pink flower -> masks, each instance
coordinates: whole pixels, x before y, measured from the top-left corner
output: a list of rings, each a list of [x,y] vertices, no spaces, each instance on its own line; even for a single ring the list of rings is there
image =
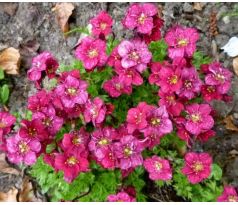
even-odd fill
[[[80,116],[84,111],[84,105],[76,104],[75,103],[74,107],[70,108],[64,108],[64,110],[67,114],[67,117],[68,119],[79,118]]]
[[[195,68],[191,67],[192,68],[184,68],[181,73],[181,77],[183,84],[181,88],[181,89],[176,92],[179,96],[180,97],[184,97],[190,100],[191,99],[195,97],[195,95],[199,93],[201,89],[202,83]]]
[[[96,125],[102,123],[104,121],[106,114],[106,107],[103,101],[103,100],[98,97],[95,97],[93,101],[89,100],[88,101],[85,105],[84,118],[86,123],[92,122],[95,127]]]
[[[84,127],[81,127],[81,129],[77,131],[73,131],[69,133],[65,133],[62,142],[62,146],[64,150],[68,150],[75,151],[79,150],[80,151],[84,151],[86,154],[87,157],[87,148],[89,140],[89,134],[86,132]]]
[[[132,83],[132,85],[136,85],[138,86],[142,84],[143,83],[143,79],[139,73],[133,68],[129,68],[127,69],[120,67],[122,68],[116,68],[115,71],[119,76],[120,80],[121,78],[122,80],[126,85],[130,86]]]
[[[112,153],[111,152],[112,141],[117,138],[116,137],[117,133],[116,133],[115,129],[114,129],[110,127],[103,127],[105,128],[100,128],[94,131],[91,135],[91,139],[88,146],[90,151],[94,153],[95,157],[100,161],[104,159],[107,156],[109,156],[108,152]]]
[[[12,125],[16,122],[16,118],[7,112],[0,112],[0,130],[2,130],[3,134],[4,135],[10,133]]]
[[[107,198],[108,201],[111,202],[134,202],[136,201],[135,198],[134,198],[125,192],[120,192],[115,195],[109,195]]]
[[[3,131],[4,130],[0,129],[0,153],[1,151],[5,152],[6,150],[6,139],[3,133]]]
[[[135,39],[131,41],[126,40],[122,41],[118,46],[118,52],[122,59],[121,62],[122,67],[127,69],[128,68],[134,67],[135,69],[141,73],[147,68],[147,65],[150,61],[152,57],[152,55],[148,49],[147,45],[144,42],[137,39]]]
[[[205,132],[198,135],[196,138],[197,139],[202,142],[207,142],[208,140],[216,135],[216,132],[212,130],[209,130]]]
[[[124,81],[119,76],[115,76],[110,80],[106,81],[103,85],[103,88],[111,97],[116,98],[123,94],[128,94],[129,96],[132,92],[132,86],[130,85],[126,85]]]
[[[222,67],[220,63],[216,62],[210,64],[208,68],[208,73],[205,78],[205,82],[208,86],[209,85],[217,86],[217,91],[221,94],[226,94],[229,90],[231,86],[231,81],[232,73],[227,69]]]
[[[187,146],[190,147],[191,147],[191,137],[189,132],[182,126],[178,126],[177,129],[177,134],[180,139],[186,142]]]
[[[171,120],[170,121],[169,116],[165,106],[161,106],[161,107],[151,110],[146,119],[148,124],[142,131],[143,132],[145,136],[150,135],[153,133],[159,136],[162,136],[171,132],[172,132],[173,128]]]
[[[152,108],[151,106],[144,102],[140,102],[136,108],[132,108],[128,110],[127,119],[126,118],[127,124],[127,129],[129,133],[133,133],[136,129],[140,129],[138,130],[144,129],[147,125],[147,123],[146,118],[148,114]]]
[[[173,115],[174,116],[179,116],[181,112],[184,108],[183,102],[182,104],[178,99],[177,100],[175,94],[171,92],[162,92],[160,89],[158,94],[160,98],[159,102],[159,106],[165,106],[169,114]]]
[[[152,132],[150,133],[148,132],[145,137],[146,141],[145,139],[145,145],[147,148],[148,146],[150,150],[151,149],[155,146],[160,144],[160,141],[163,136],[162,136],[157,133]]]
[[[85,37],[87,38],[82,39],[81,43],[77,48],[75,52],[75,54],[76,58],[82,61],[84,66],[86,70],[92,70],[96,67],[98,66],[99,67],[103,66],[106,62],[107,58],[106,51],[106,43],[103,41],[99,39],[94,39],[90,37]]]
[[[164,21],[160,18],[156,16],[154,16],[153,19],[153,28],[150,34],[147,34],[143,35],[143,40],[148,44],[152,42],[153,41],[157,41],[161,39],[161,28],[164,24]]]
[[[105,36],[106,36],[112,32],[113,19],[111,17],[106,11],[101,11],[98,15],[90,20],[90,24],[92,25],[92,34],[97,37],[99,37],[101,33],[102,34]]]
[[[155,5],[150,3],[146,3],[142,4],[134,3],[128,9],[125,17],[122,22],[124,26],[125,27],[129,29],[137,29],[138,34],[139,33],[146,34],[150,34],[153,28],[153,19],[152,17],[156,15],[158,11],[156,6]]]
[[[157,84],[155,85],[159,86],[159,82],[158,84],[159,78],[159,72],[162,67],[161,63],[159,62],[152,62],[152,64],[150,68],[151,68],[151,72],[152,72],[149,77],[149,79],[148,79],[150,84]]]
[[[68,150],[66,152],[57,154],[55,157],[55,168],[64,172],[64,180],[69,183],[71,183],[80,173],[81,172],[86,172],[88,171],[89,163],[87,159],[79,152],[81,151],[72,150],[74,151]]]
[[[149,178],[152,180],[170,180],[172,177],[172,170],[170,166],[169,161],[161,158],[155,155],[150,158],[147,158],[143,163],[145,168],[149,173]]]
[[[27,165],[31,165],[35,163],[37,158],[37,156],[36,154],[40,152],[41,148],[41,146],[40,142],[35,139],[23,138],[21,138],[17,133],[16,135],[11,137],[7,139],[7,156],[9,160],[13,163],[18,164],[22,162],[23,162]]]
[[[59,78],[59,82],[64,82],[68,76],[70,76],[80,80],[80,71],[75,69],[74,69],[70,71],[67,71],[60,73]]]
[[[121,64],[121,57],[118,52],[118,46],[116,46],[113,50],[108,59],[107,64],[112,67],[116,67],[114,68],[119,69],[123,68]]]
[[[195,135],[199,135],[199,134],[209,130],[213,127],[214,123],[214,121],[211,115],[210,116],[211,111],[212,111],[210,106],[207,104],[194,104],[186,106],[186,111],[188,115],[186,119],[185,126],[185,127],[190,133]]]
[[[43,108],[48,107],[48,106],[50,103],[51,96],[49,92],[48,94],[47,91],[42,89],[43,90],[38,91],[35,95],[30,96],[28,99],[28,104],[27,108],[33,112],[38,112],[42,110]]]
[[[211,172],[212,159],[209,154],[205,153],[198,153],[190,152],[185,155],[185,164],[183,168],[182,167],[182,172],[185,176],[186,174],[190,183],[194,184],[198,183],[208,178]]]
[[[225,185],[224,190],[221,196],[220,195],[217,199],[218,202],[238,202],[238,196],[237,192],[235,188],[231,186],[226,186]]]
[[[201,93],[204,100],[208,102],[212,101],[213,100],[220,100],[222,99],[222,95],[218,92],[217,87],[218,86],[212,85],[202,85],[201,89]]]
[[[169,47],[168,52],[169,57],[173,59],[177,57],[192,57],[196,49],[196,43],[199,38],[199,35],[196,29],[192,28],[184,28],[180,26],[175,26],[168,31],[165,37],[165,40]]]
[[[71,76],[68,76],[63,83],[60,84],[56,87],[54,92],[55,92],[57,96],[59,96],[63,104],[66,108],[72,108],[76,105],[74,104],[85,104],[88,98],[88,94],[86,90],[88,85],[87,84],[86,82],[75,78]]]
[[[36,140],[43,141],[49,137],[47,132],[44,126],[41,121],[42,120],[36,119],[34,119],[30,121],[26,120],[22,120],[21,123],[21,127],[19,131],[19,135],[21,138],[25,138],[31,140]]]
[[[173,67],[169,65],[167,66],[162,66],[162,67],[159,72],[159,75],[160,79],[157,84],[161,87],[161,91],[166,92],[175,92],[180,90],[182,86],[181,73],[181,69],[178,67],[177,66]]]
[[[144,147],[143,145],[138,139],[131,135],[126,135],[121,138],[119,142],[114,143],[114,147],[115,155],[117,158],[119,162],[119,164],[118,164],[121,169],[126,170],[124,169],[134,168],[140,165],[142,165],[143,161],[143,157],[142,157],[141,153]]]

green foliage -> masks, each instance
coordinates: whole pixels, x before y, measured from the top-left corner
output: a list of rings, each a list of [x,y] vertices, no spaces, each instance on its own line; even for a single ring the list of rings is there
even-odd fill
[[[61,172],[56,173],[53,168],[48,165],[44,163],[42,157],[38,158],[38,159],[36,164],[31,167],[30,173],[36,180],[41,188],[42,193],[47,193],[52,201],[58,201],[62,200],[71,201],[89,201],[93,202],[98,201],[105,201],[107,196],[110,194],[115,194],[117,189],[120,184],[120,180],[121,176],[119,171],[110,171],[101,169],[101,170],[86,172],[88,173],[82,173],[70,184],[65,182],[63,178],[63,173]]]
[[[4,84],[0,89],[0,94],[1,102],[4,104],[6,104],[7,100],[8,102],[9,96],[9,92],[10,94],[9,88],[7,84]]]
[[[73,33],[81,33],[89,35],[89,31],[88,28],[84,27],[76,27],[74,28],[69,31],[64,33],[64,35],[69,35]]]
[[[110,55],[112,51],[119,43],[119,41],[112,36],[110,36],[107,40],[107,47],[106,52],[109,56]]]
[[[167,54],[167,49],[168,47],[165,41],[162,39],[163,40],[156,41],[152,41],[149,45],[149,49],[152,53],[153,57],[153,61],[156,62],[158,61],[161,62],[164,60]]]
[[[206,56],[204,56],[202,52],[198,51],[196,51],[193,56],[193,60],[192,62],[194,66],[198,69],[199,69],[201,65],[210,63],[212,59],[210,57]]]
[[[0,80],[4,79],[5,76],[4,73],[3,69],[0,68]]]

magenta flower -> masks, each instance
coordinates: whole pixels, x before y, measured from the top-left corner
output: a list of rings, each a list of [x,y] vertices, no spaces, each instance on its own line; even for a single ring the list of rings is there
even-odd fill
[[[129,29],[136,29],[138,33],[146,34],[150,34],[154,26],[153,23],[153,19],[152,17],[156,15],[158,11],[156,6],[155,5],[150,3],[146,3],[142,4],[134,3],[128,9],[125,17],[122,22],[124,26],[125,27]]]
[[[63,83],[60,84],[56,87],[54,92],[59,96],[63,104],[66,108],[71,108],[75,106],[75,104],[84,104],[86,103],[88,98],[88,94],[86,90],[88,85],[87,84],[86,82],[75,78],[70,76],[68,76]]]
[[[80,173],[81,172],[86,172],[88,171],[89,163],[87,159],[79,152],[81,151],[72,150],[74,151],[68,150],[66,152],[57,154],[55,157],[55,168],[59,170],[64,172],[64,180],[69,183],[71,183]]]
[[[121,57],[118,52],[118,46],[116,46],[113,50],[108,59],[107,64],[112,67],[115,67],[116,69],[120,69],[122,68],[121,61]]]
[[[198,183],[209,177],[211,172],[212,159],[209,154],[205,153],[198,153],[190,152],[185,155],[185,164],[183,168],[182,169],[182,173],[188,177],[189,183],[190,181],[193,185],[194,184]]]
[[[106,51],[106,43],[103,41],[99,39],[94,39],[90,37],[85,37],[77,48],[75,52],[75,54],[76,58],[82,61],[84,66],[86,70],[92,70],[96,67],[98,66],[99,67],[103,66],[106,62],[107,58]]]
[[[92,122],[94,126],[103,122],[106,116],[106,107],[103,101],[103,100],[98,97],[94,98],[93,101],[89,100],[88,101],[85,105],[84,118],[84,119],[86,123]]]
[[[173,116],[179,116],[181,112],[184,108],[183,102],[182,104],[178,99],[177,100],[175,94],[171,92],[166,92],[166,93],[159,90],[159,92],[158,94],[160,98],[159,102],[159,106],[165,106],[169,114],[171,114]]]
[[[204,100],[208,102],[212,101],[213,100],[220,100],[222,99],[222,95],[218,92],[217,87],[218,86],[212,85],[202,85],[201,89],[201,93]]]
[[[140,165],[142,165],[143,161],[143,157],[142,157],[141,153],[144,148],[143,144],[136,138],[135,137],[131,135],[126,135],[128,136],[123,136],[119,142],[114,143],[114,147],[115,155],[117,158],[119,162],[118,166],[122,169],[125,170],[125,169],[134,168]]]
[[[129,133],[133,133],[136,129],[140,129],[139,130],[143,129],[147,126],[147,122],[146,118],[151,109],[153,109],[153,107],[144,102],[140,102],[136,108],[132,108],[128,110],[127,119],[126,118],[127,124],[127,129]]]
[[[2,130],[3,134],[4,135],[10,133],[12,125],[16,122],[16,118],[7,112],[0,112],[0,130]]]
[[[176,92],[179,96],[180,97],[184,97],[190,100],[190,99],[194,98],[197,93],[198,95],[201,89],[202,83],[202,82],[199,77],[197,72],[195,68],[191,67],[192,68],[184,68],[181,73],[181,77],[183,84],[181,88],[181,89]]]
[[[13,163],[18,164],[22,162],[23,162],[27,165],[31,165],[35,163],[37,159],[37,153],[39,153],[41,149],[41,145],[39,141],[35,139],[23,138],[21,138],[17,133],[16,135],[11,137],[7,139],[7,156],[9,160]]]
[[[138,72],[142,73],[147,67],[147,65],[150,61],[152,57],[152,55],[147,46],[144,42],[137,39],[135,39],[131,41],[126,40],[122,41],[118,46],[118,52],[122,59],[121,62],[122,67],[127,69],[128,68],[134,67]]]
[[[208,68],[208,73],[205,78],[205,82],[208,86],[209,85],[217,86],[217,91],[221,94],[226,94],[229,90],[231,86],[231,81],[232,73],[227,69],[222,67],[220,63],[216,62],[210,64]]]
[[[83,115],[84,109],[84,105],[76,104],[75,103],[74,107],[70,108],[64,108],[64,110],[67,114],[67,118],[70,119],[75,118],[79,118],[82,113]]]
[[[73,131],[69,133],[65,133],[62,142],[62,146],[64,150],[66,150],[77,151],[77,150],[86,152],[87,147],[88,145],[89,139],[89,135],[86,131],[84,127],[81,127],[81,129],[77,131]]]
[[[173,128],[171,120],[170,121],[169,116],[165,106],[161,106],[161,107],[151,110],[146,119],[148,124],[142,131],[143,132],[145,136],[150,135],[153,133],[159,136],[162,136],[171,132],[172,132]]]
[[[180,90],[182,86],[181,73],[181,69],[178,67],[176,67],[168,65],[169,66],[162,66],[162,67],[159,72],[159,74],[160,80],[156,83],[161,87],[161,91],[166,92],[175,92]]]
[[[92,25],[92,34],[97,37],[99,37],[101,33],[102,34],[105,36],[106,36],[112,32],[113,19],[112,18],[106,11],[101,11],[98,15],[90,20],[90,24]]]
[[[43,141],[49,137],[47,132],[41,120],[37,119],[34,119],[30,121],[26,120],[22,120],[21,123],[21,127],[19,131],[19,135],[21,138],[25,138],[31,140],[36,140]]]
[[[6,139],[3,133],[3,131],[4,130],[0,129],[0,153],[1,151],[5,152],[6,150]]]
[[[150,68],[151,68],[151,72],[152,72],[149,77],[149,79],[148,79],[150,84],[155,84],[159,86],[158,82],[159,80],[159,71],[161,70],[162,66],[160,62],[153,62]]]
[[[122,68],[116,68],[115,71],[119,76],[120,80],[121,78],[122,80],[125,84],[126,85],[130,86],[132,83],[132,85],[136,85],[138,86],[142,84],[143,84],[143,79],[139,73],[133,68],[129,68],[127,69],[120,67]]]
[[[41,112],[33,113],[32,119],[41,120],[42,124],[44,125],[48,132],[53,138],[58,131],[59,131],[62,126],[64,121],[63,118],[61,118],[57,116],[56,115],[55,108],[54,110],[53,106],[49,106],[49,107],[43,109]]]
[[[38,112],[42,110],[43,108],[48,107],[48,106],[50,103],[51,96],[49,92],[48,94],[47,91],[43,89],[39,91],[34,95],[30,96],[28,99],[28,106],[27,108],[33,112]]]
[[[94,131],[91,135],[91,139],[88,146],[90,151],[94,153],[95,157],[100,161],[106,156],[109,151],[110,153],[110,148],[114,139],[116,139],[117,134],[114,128],[108,127],[103,127],[105,128],[100,128]]]
[[[145,159],[143,164],[144,164],[145,169],[149,172],[149,178],[152,180],[170,180],[172,177],[172,170],[170,166],[169,161],[161,158],[155,155],[150,158]]]
[[[132,92],[132,86],[130,85],[126,85],[124,81],[119,76],[115,76],[110,80],[106,81],[103,85],[103,88],[111,97],[116,98],[123,94],[128,94],[129,96]]]
[[[200,134],[197,136],[196,135],[196,139],[197,139],[202,142],[207,142],[208,140],[216,135],[216,132],[212,130],[209,130],[205,132]]]
[[[194,104],[186,106],[186,111],[188,115],[186,119],[185,126],[185,127],[191,134],[198,135],[203,132],[210,130],[213,126],[214,125],[214,121],[211,115],[210,116],[211,111],[212,111],[210,106],[207,104]]]
[[[80,80],[80,71],[75,69],[74,69],[70,71],[67,71],[60,73],[59,77],[59,81],[62,82],[64,82],[68,76],[70,76]]]
[[[221,196],[220,195],[217,199],[218,202],[238,202],[238,196],[237,192],[234,187],[230,186],[226,186],[225,185],[224,190]]]
[[[123,191],[120,192],[114,195],[109,195],[107,198],[108,201],[111,202],[134,202],[136,201],[135,198],[134,198],[125,192]]]
[[[192,57],[196,49],[196,43],[199,38],[199,35],[196,29],[192,28],[184,28],[180,26],[175,26],[168,31],[165,37],[165,40],[168,45],[169,49],[168,50],[168,54],[171,59],[173,59],[177,57]]]

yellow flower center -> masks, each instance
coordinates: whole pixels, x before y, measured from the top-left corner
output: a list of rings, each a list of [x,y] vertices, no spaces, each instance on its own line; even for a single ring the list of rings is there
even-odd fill
[[[89,51],[88,54],[89,58],[93,58],[98,56],[98,51],[95,49],[93,49]]]
[[[51,125],[51,120],[48,118],[46,118],[43,122],[44,125],[49,126]]]
[[[197,123],[195,122],[199,122],[201,120],[201,116],[198,114],[192,114],[191,117],[192,122]]]
[[[173,96],[167,96],[166,99],[168,103],[174,103],[175,101],[175,97]]]
[[[99,145],[103,146],[108,144],[109,142],[106,138],[102,138],[98,143]]]
[[[107,24],[105,23],[101,23],[100,26],[101,30],[105,30],[107,26]]]
[[[208,86],[207,89],[208,92],[211,93],[215,92],[215,88],[212,86]]]
[[[174,75],[169,78],[169,83],[174,85],[175,84],[178,82],[178,76],[176,75]]]
[[[158,126],[160,124],[161,120],[158,118],[152,118],[151,120],[151,124],[154,126]]]
[[[68,158],[66,162],[69,166],[72,166],[78,163],[78,160],[73,156],[72,156]]]
[[[135,61],[139,60],[140,57],[139,56],[137,52],[134,51],[130,53],[130,58]]]
[[[223,83],[225,80],[225,76],[220,74],[216,74],[215,76],[216,80],[217,80]]]
[[[73,88],[68,88],[67,90],[68,94],[73,96],[74,95],[77,93],[77,89]]]
[[[238,201],[238,197],[234,195],[230,195],[228,198],[228,201],[231,202],[237,202]]]
[[[156,170],[159,171],[161,170],[163,166],[162,167],[162,163],[158,162],[156,162],[155,165]]]
[[[204,168],[203,164],[200,162],[198,161],[194,163],[192,167],[195,172],[197,173],[203,170]]]
[[[116,83],[115,86],[116,90],[120,91],[122,87],[119,83]]]
[[[20,142],[18,146],[21,153],[24,154],[24,153],[28,152],[29,148],[29,147],[26,142],[22,142],[24,141]]]
[[[28,129],[28,133],[31,137],[32,136],[36,135],[36,129],[34,128],[30,128]]]
[[[144,23],[146,19],[146,16],[143,12],[138,19],[139,24],[144,24]]]
[[[6,126],[6,124],[5,123],[1,121],[0,124],[0,128],[5,128]]]
[[[124,154],[127,158],[128,157],[131,155],[132,155],[133,152],[132,151],[129,147],[126,147],[124,150]]]
[[[178,45],[181,47],[183,47],[187,45],[188,44],[188,40],[186,39],[181,39],[178,41]]]
[[[184,84],[186,88],[191,88],[192,86],[192,85],[191,81],[187,80],[185,80]]]
[[[72,142],[74,145],[78,145],[81,144],[81,138],[77,137],[79,136],[74,136],[72,140]]]

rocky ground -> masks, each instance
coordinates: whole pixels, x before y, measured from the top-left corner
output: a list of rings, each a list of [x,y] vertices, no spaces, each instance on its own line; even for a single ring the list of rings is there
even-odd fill
[[[65,38],[56,21],[55,14],[52,10],[54,3],[0,3],[0,50],[11,46],[20,50],[22,61],[19,76],[11,76],[11,96],[8,106],[11,112],[24,112],[27,97],[32,93],[33,89],[31,84],[26,78],[26,72],[30,65],[31,58],[38,53],[45,50],[51,51],[58,59],[62,63],[70,63],[73,58],[73,54],[74,48],[81,34],[77,33]],[[215,59],[224,62],[224,65],[232,70],[232,60],[219,49],[226,44],[230,37],[238,35],[238,29],[237,25],[238,15],[227,15],[233,11],[238,12],[238,4],[232,3],[218,3],[203,3],[196,6],[192,3],[160,3],[161,13],[165,21],[163,32],[172,25],[177,24],[196,27],[199,31],[201,35],[201,39],[198,44],[198,49]],[[238,133],[227,130],[222,121],[218,121],[216,128],[217,132],[217,136],[209,141],[205,146],[197,145],[193,149],[202,149],[208,151],[214,156],[214,160],[224,167],[224,180],[238,187]],[[69,20],[70,29],[78,26],[83,27],[87,25],[89,19],[95,15],[99,10],[107,10],[115,20],[114,31],[119,39],[130,37],[131,33],[124,31],[120,22],[129,3],[75,3],[75,8]],[[214,105],[221,119],[229,115],[233,115],[234,119],[238,121],[238,78],[234,74],[232,91],[233,99],[231,103],[214,102]],[[6,191],[7,187],[11,186],[19,181],[16,177],[4,177],[5,175],[0,173],[0,191]],[[216,22],[211,25],[211,16],[213,12],[213,15]],[[218,35],[212,35],[211,30],[217,34]]]

